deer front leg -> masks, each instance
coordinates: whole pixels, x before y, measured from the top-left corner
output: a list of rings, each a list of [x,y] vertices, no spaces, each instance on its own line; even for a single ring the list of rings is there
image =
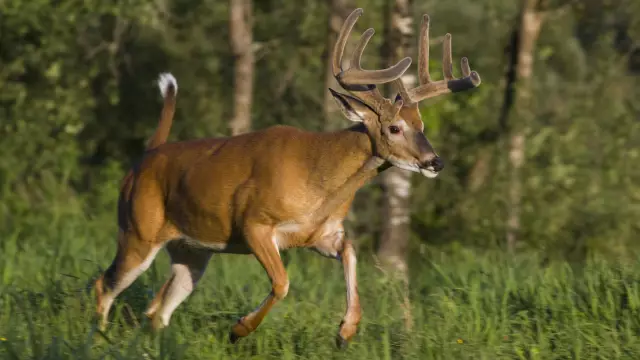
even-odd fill
[[[357,331],[357,327],[361,319],[361,310],[357,288],[356,269],[356,265],[357,261],[354,248],[351,241],[344,239],[344,233],[341,227],[332,233],[326,235],[317,241],[313,249],[325,256],[332,258],[338,259],[342,262],[346,286],[346,297],[347,307],[346,312],[341,322],[338,334],[336,338],[336,343],[337,347],[342,349],[346,347],[351,339]]]
[[[344,348],[355,334],[357,330],[357,326],[361,319],[361,310],[358,291],[357,289],[356,266],[357,261],[354,248],[351,241],[345,240],[342,248],[339,252],[339,258],[343,266],[346,285],[346,295],[347,309],[344,317],[341,323],[338,335],[336,341],[337,347]]]
[[[271,280],[272,286],[272,291],[254,311],[241,318],[232,328],[230,335],[230,341],[234,344],[239,338],[247,336],[257,328],[270,310],[278,301],[283,299],[288,294],[289,282],[288,277],[280,256],[274,236],[275,232],[273,228],[262,226],[251,226],[246,232],[247,241],[255,256],[267,273]]]

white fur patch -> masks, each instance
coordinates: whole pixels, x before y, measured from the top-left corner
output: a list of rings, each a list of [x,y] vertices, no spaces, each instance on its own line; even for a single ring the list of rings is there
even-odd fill
[[[202,248],[204,248],[216,251],[222,251],[226,249],[227,245],[226,243],[206,243],[190,237],[183,234],[181,238],[187,245]]]
[[[429,169],[429,168],[425,169],[420,169],[420,173],[424,176],[428,178],[435,178],[437,177],[439,173]]]
[[[277,234],[274,233],[272,236],[272,242],[275,248],[279,255],[280,255],[280,250],[278,238]]]
[[[357,291],[356,284],[357,282],[356,277],[356,273],[357,259],[353,251],[349,251],[346,255],[348,258],[344,260],[348,264],[345,269],[347,293],[347,304],[351,304],[353,300],[357,297]]]
[[[346,110],[344,111],[343,111],[348,120],[355,122],[363,122],[365,113],[363,112]]]
[[[357,120],[353,120],[356,121],[364,121],[366,114],[365,112],[357,111],[356,112],[357,116],[361,119]]]
[[[435,171],[432,166],[425,168],[420,168],[418,165],[401,161],[395,157],[391,156],[388,160],[392,163],[392,165],[402,169],[410,171],[419,173],[428,178],[433,178],[437,177],[439,173]]]
[[[173,277],[172,281],[163,298],[161,307],[157,315],[159,318],[163,326],[168,326],[172,314],[175,310],[192,292],[197,281],[193,276],[189,267],[183,264],[172,264]]]
[[[164,99],[166,96],[170,86],[173,86],[175,94],[177,94],[178,88],[178,86],[176,78],[170,73],[161,73],[157,82],[161,93]]]
[[[300,224],[294,221],[286,221],[276,225],[276,229],[280,232],[287,233],[295,233],[299,232],[301,228]]]
[[[414,172],[420,172],[420,168],[416,164],[410,163],[405,162],[399,159],[394,156],[390,156],[388,160],[392,165],[402,169]]]
[[[116,283],[111,292],[104,295],[103,302],[103,311],[102,315],[103,319],[103,323],[106,323],[109,312],[115,298],[123,291],[127,288],[145,271],[149,268],[162,246],[159,246],[151,250],[143,262],[136,267],[131,269]]]
[[[401,118],[397,121],[396,121],[395,125],[399,127],[404,131],[410,130],[410,128],[406,121],[403,119]]]

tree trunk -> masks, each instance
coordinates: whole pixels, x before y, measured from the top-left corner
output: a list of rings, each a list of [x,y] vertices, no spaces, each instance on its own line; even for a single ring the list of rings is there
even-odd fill
[[[382,174],[381,183],[384,191],[382,209],[382,232],[377,253],[378,260],[384,268],[400,278],[404,284],[403,301],[405,326],[409,331],[412,327],[411,308],[408,293],[408,267],[407,260],[410,230],[410,214],[411,172],[397,168],[391,167]],[[385,45],[382,49],[383,66],[386,67],[394,64],[409,53],[409,43],[413,31],[410,0],[388,0],[385,33]],[[405,75],[402,80],[408,88],[414,88],[416,80],[415,76]],[[395,99],[395,93],[387,89],[387,96]]]
[[[517,52],[515,68],[515,101],[512,112],[511,131],[508,154],[510,169],[510,178],[508,194],[508,213],[506,238],[508,250],[513,253],[516,248],[521,225],[520,219],[521,213],[522,184],[521,173],[525,158],[526,140],[526,129],[533,115],[533,110],[531,106],[531,82],[535,52],[535,47],[541,28],[545,13],[541,11],[540,6],[543,0],[523,0],[518,33],[516,48],[511,50]]]
[[[252,32],[252,4],[251,0],[230,0],[230,41],[233,54],[235,58],[234,71],[234,86],[233,117],[230,123],[230,127],[232,135],[236,135],[250,131],[251,127],[251,115],[253,88],[254,60]]]
[[[344,21],[352,9],[351,0],[327,0],[329,8],[326,59],[325,85],[324,92],[324,103],[323,107],[325,122],[324,128],[327,131],[338,129],[339,125],[338,119],[342,119],[335,101],[328,90],[330,88],[339,88],[338,84],[334,77],[332,70],[331,59],[333,55],[333,49],[339,33]]]
[[[409,235],[410,215],[411,172],[393,167],[384,172],[380,178],[384,189],[382,234],[377,252],[378,258],[384,266],[404,276],[407,271],[407,252]],[[412,31],[409,0],[388,0],[387,5],[389,10],[387,22],[385,45],[382,50],[385,67],[395,64],[399,60],[407,55]],[[403,76],[403,80],[409,88],[414,87],[413,78]],[[395,97],[395,93],[387,91],[389,97]]]

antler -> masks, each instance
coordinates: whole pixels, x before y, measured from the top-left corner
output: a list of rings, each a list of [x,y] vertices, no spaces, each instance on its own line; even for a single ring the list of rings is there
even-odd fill
[[[475,71],[471,71],[468,60],[465,56],[461,60],[461,65],[463,77],[459,79],[454,77],[452,71],[451,34],[447,33],[444,38],[443,47],[443,59],[442,63],[444,76],[443,80],[432,82],[428,69],[429,59],[429,16],[424,14],[421,27],[419,45],[419,59],[418,68],[420,85],[408,91],[400,79],[395,80],[396,85],[405,104],[405,106],[417,103],[422,100],[433,97],[449,93],[463,91],[471,89],[480,85],[481,81],[479,74]]]
[[[363,12],[363,9],[358,8],[351,13],[344,22],[333,50],[332,65],[333,75],[341,86],[365,102],[376,110],[379,110],[382,105],[391,101],[383,97],[375,85],[390,82],[400,78],[411,64],[411,58],[407,57],[401,60],[396,64],[386,69],[380,70],[366,70],[361,68],[361,57],[365,47],[375,32],[372,28],[367,29],[362,35],[357,45],[352,54],[349,69],[343,70],[341,64],[344,51],[349,35],[356,22]]]

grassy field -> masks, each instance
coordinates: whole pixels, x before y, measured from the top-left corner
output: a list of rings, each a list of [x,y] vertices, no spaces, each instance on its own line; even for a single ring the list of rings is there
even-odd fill
[[[288,263],[291,285],[288,297],[275,308],[255,333],[232,346],[227,341],[228,330],[238,317],[253,309],[270,290],[268,279],[256,261],[250,256],[215,256],[197,290],[175,313],[170,327],[158,336],[152,336],[142,315],[147,304],[168,276],[169,268],[166,254],[162,253],[149,271],[120,297],[112,313],[112,324],[104,337],[95,332],[91,321],[94,308],[93,292],[86,290],[88,281],[111,262],[114,246],[113,232],[106,233],[100,221],[73,221],[60,217],[18,228],[5,229],[0,246],[0,359],[333,359],[639,359],[640,352],[640,263],[622,265],[593,260],[580,269],[561,263],[542,268],[534,255],[512,259],[498,255],[479,255],[464,251],[454,256],[437,253],[414,254],[410,293],[414,329],[407,331],[403,317],[401,287],[374,266],[371,255],[363,250],[359,255],[359,286],[364,314],[359,333],[346,351],[337,351],[334,345],[334,338],[345,307],[344,281],[339,263],[303,250],[288,251]]]

